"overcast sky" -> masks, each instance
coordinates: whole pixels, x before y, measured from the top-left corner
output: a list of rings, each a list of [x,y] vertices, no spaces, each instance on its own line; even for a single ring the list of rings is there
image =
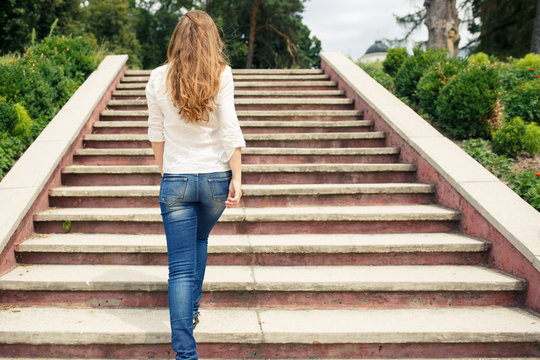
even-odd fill
[[[340,51],[356,60],[363,55],[369,46],[377,40],[385,38],[390,39],[400,38],[404,36],[405,30],[396,24],[394,14],[402,16],[413,12],[423,6],[423,0],[309,0],[305,3],[304,22],[317,37],[321,40],[323,51]],[[413,41],[427,41],[427,29],[424,24],[421,29],[411,36]],[[460,27],[461,38],[460,45],[466,44],[470,36],[464,26]]]

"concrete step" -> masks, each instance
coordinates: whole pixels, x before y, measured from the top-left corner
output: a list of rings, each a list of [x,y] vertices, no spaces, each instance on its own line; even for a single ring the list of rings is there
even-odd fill
[[[237,110],[326,110],[352,110],[353,99],[343,98],[236,98],[235,102]],[[147,110],[147,101],[144,99],[133,99],[129,100],[111,100],[107,105],[108,109],[119,110]]]
[[[370,131],[364,131],[360,132],[300,133],[267,133],[244,134],[243,136],[248,146],[261,147],[286,147],[309,148],[336,148],[359,147],[379,147],[384,146],[384,142],[386,137],[384,132]],[[90,148],[134,148],[151,147],[146,133],[141,134],[89,134],[85,135],[84,140],[85,147]]]
[[[279,89],[298,90],[306,89],[313,90],[324,90],[335,87],[338,84],[334,81],[326,80],[291,80],[285,81],[281,80],[275,81],[247,81],[234,81],[235,88],[252,89],[250,88],[256,89],[275,90]],[[131,89],[145,89],[146,85],[145,81],[141,82],[135,82],[121,83],[115,88],[120,90]]]
[[[242,150],[242,163],[247,164],[314,164],[331,163],[335,164],[368,163],[396,163],[399,159],[400,149],[391,147],[361,148],[274,148],[266,147],[262,148],[250,147]],[[155,160],[151,148],[119,148],[115,149],[103,148],[83,148],[76,151],[73,161],[74,164],[85,165],[155,165]]]
[[[310,132],[361,132],[370,131],[373,122],[369,120],[335,121],[313,121],[305,120],[293,121],[263,120],[251,121],[244,120],[239,121],[243,134],[260,133],[297,133],[301,132],[305,133]],[[120,121],[109,120],[105,121],[99,121],[95,122],[93,132],[97,134],[145,134],[148,130],[148,123],[145,121]]]
[[[320,98],[322,99],[314,98],[256,98],[252,99],[240,98],[235,100],[235,105],[353,105],[353,100],[348,98]],[[128,106],[133,105],[142,106],[146,106],[148,102],[144,99],[139,100],[113,100],[109,101],[108,106]]]
[[[252,98],[315,98],[322,99],[340,97],[346,96],[344,90],[275,90],[271,91],[259,90],[235,90],[234,94],[235,96],[235,101],[239,99]],[[145,99],[145,90],[114,90],[113,94],[113,98],[118,99]]]
[[[274,74],[285,75],[289,74],[296,75],[304,75],[323,74],[323,71],[320,69],[232,69],[232,73],[235,75],[252,74],[260,75],[261,74]],[[152,70],[126,70],[125,75],[128,76],[149,76]]]
[[[258,120],[272,118],[277,118],[282,120],[289,119],[298,120],[307,117],[311,120],[321,120],[325,121],[338,120],[360,120],[364,113],[360,110],[250,110],[246,111],[238,111],[236,112],[239,119],[247,120],[256,119]],[[101,114],[101,120],[139,120],[146,121],[148,116],[148,112],[141,110],[104,110]]]
[[[303,291],[389,291],[520,291],[526,288],[526,281],[483,266],[449,265],[347,266],[258,266],[208,265],[202,291],[286,291],[290,292]],[[167,291],[168,266],[118,265],[39,265],[18,266],[0,277],[0,290],[33,291]]]
[[[274,235],[211,235],[208,244],[208,264],[215,265],[418,265],[482,264],[484,254],[491,247],[489,242],[454,233],[405,233],[403,234],[314,234],[308,235],[296,234]],[[17,246],[17,258],[20,264],[113,264],[140,265],[167,265],[165,235],[86,234],[69,233],[59,234],[35,235]]]
[[[409,356],[440,357],[492,356],[494,352],[506,356],[540,356],[540,351],[536,345],[540,340],[540,319],[538,315],[515,307],[459,307],[455,308],[409,309],[340,309],[320,310],[298,309],[251,309],[243,308],[221,309],[201,308],[201,321],[195,332],[200,357],[250,358],[254,350],[260,358],[300,357],[307,352],[312,357],[331,357],[332,353],[344,358],[351,358],[366,353],[377,353],[382,357],[396,357],[406,351]],[[0,343],[5,344],[1,349],[9,356],[38,356],[43,353],[43,345],[50,349],[47,356],[64,357],[88,357],[88,353],[110,358],[170,358],[170,335],[168,308],[128,309],[85,309],[50,307],[12,307],[0,311]]]
[[[333,183],[408,183],[415,182],[416,164],[390,163],[380,164],[243,164],[243,184],[310,184]],[[161,178],[158,167],[154,165],[114,165],[106,166],[78,165],[70,165],[63,168],[62,179],[62,184],[70,186],[109,185],[159,185]]]
[[[251,207],[292,206],[364,205],[405,204],[432,204],[435,189],[433,185],[412,183],[406,184],[389,183],[391,184],[276,184],[263,185],[249,184],[243,186],[243,196],[240,206]],[[53,188],[49,193],[49,206],[54,207],[158,207],[159,186],[73,186]]]
[[[461,216],[459,212],[436,205],[388,205],[374,206],[339,206],[240,208],[226,209],[214,229],[214,234],[246,234],[257,233],[278,234],[301,233],[308,234],[351,233],[364,232],[374,233],[379,231],[383,233],[410,232],[441,232],[454,231]],[[164,232],[159,208],[50,208],[34,214],[34,225],[36,233],[48,233],[70,231],[75,232],[101,233],[158,234]]]
[[[209,265],[206,269],[203,291],[214,307],[247,306],[243,298],[248,294],[260,300],[250,304],[262,307],[342,308],[381,307],[419,307],[418,300],[429,292],[432,297],[434,293],[443,292],[447,298],[452,298],[451,306],[491,305],[518,305],[517,295],[526,288],[526,281],[483,266],[453,265],[347,266],[257,266]],[[134,304],[139,307],[150,306],[167,306],[166,298],[168,269],[166,265],[78,265],[30,265],[18,266],[0,278],[0,293],[4,305],[16,305],[23,296],[30,305],[60,305],[81,306],[90,299],[97,300],[101,307],[124,307]],[[294,299],[283,304],[281,297],[267,298],[275,293],[285,293]],[[327,305],[322,304],[317,300],[306,301],[306,297],[325,298]],[[119,303],[111,299],[119,295],[126,299]],[[430,306],[450,306],[443,303],[432,302]],[[45,294],[57,300],[42,301]],[[382,297],[386,298],[386,304],[375,304]],[[346,303],[342,302],[345,291],[349,295]],[[141,300],[139,293],[150,292]],[[104,305],[102,299],[109,299],[109,305]],[[42,292],[37,296],[33,296],[32,292]]]
[[[275,74],[233,74],[234,81],[278,81],[282,82],[287,81],[318,81],[329,80],[329,76],[324,74]],[[122,79],[121,84],[136,83],[147,83],[149,80],[149,76],[127,76]]]
[[[253,75],[257,75],[266,74],[273,75],[277,74],[282,75],[304,75],[323,74],[324,72],[320,69],[232,69],[232,73],[235,75],[246,75],[244,74]]]

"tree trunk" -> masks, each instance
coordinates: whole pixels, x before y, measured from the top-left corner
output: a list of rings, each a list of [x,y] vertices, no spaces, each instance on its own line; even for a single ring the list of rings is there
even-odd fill
[[[246,68],[249,69],[252,67],[255,38],[257,27],[257,12],[258,14],[260,0],[255,0],[253,7],[253,10],[251,18],[250,30],[248,47],[248,51],[246,64]]]
[[[534,23],[532,36],[531,43],[531,52],[533,53],[540,54],[540,0],[539,0],[537,6],[536,11],[536,15]]]
[[[425,0],[424,5],[426,9],[426,14],[425,25],[427,26],[429,35],[427,47],[444,48],[448,49],[449,56],[456,56],[457,54],[459,41],[460,40],[459,27],[460,19],[459,21],[456,5],[456,0]]]

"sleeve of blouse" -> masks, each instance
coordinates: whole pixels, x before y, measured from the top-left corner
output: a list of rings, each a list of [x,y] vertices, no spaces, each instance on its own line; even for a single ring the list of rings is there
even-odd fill
[[[235,149],[239,147],[247,147],[241,131],[237,115],[235,110],[234,99],[234,86],[232,72],[231,68],[228,65],[224,72],[217,101],[216,114],[220,122],[223,150],[219,155],[219,159],[224,162],[229,161],[233,154]]]
[[[148,107],[148,138],[150,142],[161,142],[165,141],[164,132],[164,123],[163,121],[164,117],[162,112],[157,102],[153,73],[152,74],[148,82],[145,89],[146,96]]]

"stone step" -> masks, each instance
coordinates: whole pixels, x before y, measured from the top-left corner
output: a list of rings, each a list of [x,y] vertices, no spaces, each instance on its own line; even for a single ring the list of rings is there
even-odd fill
[[[344,90],[280,90],[282,91],[276,90],[269,91],[261,90],[235,90],[234,94],[235,96],[235,102],[237,99],[250,98],[306,98],[313,97],[319,99],[323,99],[337,97],[341,97],[345,95]],[[145,90],[114,90],[113,97],[126,98],[128,97],[136,99],[145,99]]]
[[[200,357],[250,358],[255,350],[260,358],[298,357],[307,352],[313,357],[326,357],[337,354],[345,358],[352,358],[364,353],[378,353],[382,356],[395,357],[405,351],[411,356],[437,357],[444,353],[445,357],[491,356],[495,353],[510,356],[539,356],[540,352],[536,345],[540,340],[540,319],[538,315],[515,307],[458,307],[454,308],[388,309],[332,309],[326,310],[290,309],[201,308],[201,320],[194,333]],[[49,307],[11,307],[0,311],[0,340],[9,356],[24,354],[34,357],[43,352],[42,346],[47,346],[49,356],[70,357],[91,354],[107,354],[107,358],[149,358],[170,358],[170,336],[168,308],[130,309],[92,309]]]
[[[372,233],[379,231],[384,233],[409,232],[441,232],[454,231],[461,216],[460,212],[435,205],[373,205],[371,206],[340,206],[240,208],[226,209],[214,229],[214,234],[240,234],[263,233],[271,234],[306,233],[312,234],[345,233],[356,233],[360,231]],[[159,208],[50,208],[34,214],[34,228],[37,233],[46,233],[70,231],[80,233],[123,233],[134,234],[138,233],[153,234],[163,233],[163,227]]]
[[[335,291],[386,291],[390,292],[411,291],[520,291],[526,289],[526,281],[483,266],[452,265],[346,266],[259,266],[209,265],[206,270],[203,291],[285,291],[289,292],[306,291],[318,291],[322,292]],[[153,266],[133,265],[39,265],[18,266],[0,277],[0,290],[31,291],[167,291],[168,266],[158,265]]]
[[[234,81],[235,88],[245,88],[243,89],[252,88],[259,89],[263,88],[267,90],[281,89],[283,88],[293,90],[300,90],[304,89],[315,90],[324,90],[329,88],[336,87],[337,83],[335,81],[325,80],[289,80],[285,81],[281,80],[273,81],[247,81]],[[127,89],[145,89],[146,85],[146,82],[129,82],[127,83],[121,83],[117,85],[116,89],[126,90]]]
[[[363,111],[359,110],[250,110],[246,111],[238,111],[236,112],[239,119],[263,119],[270,118],[295,119],[308,117],[312,120],[322,120],[326,121],[331,120],[359,120],[363,115]],[[141,110],[104,110],[100,115],[102,120],[141,120],[146,121],[148,117],[148,112]]]
[[[259,266],[209,265],[206,269],[203,290],[205,297],[210,297],[214,307],[247,306],[242,298],[246,294],[261,299],[270,294],[286,292],[288,297],[302,297],[300,304],[295,300],[284,303],[269,299],[255,303],[260,307],[334,307],[313,301],[305,302],[306,295],[325,298],[327,302],[340,308],[382,307],[419,307],[412,301],[403,301],[409,294],[409,300],[425,292],[433,293],[444,292],[447,297],[452,298],[452,306],[491,305],[503,305],[503,300],[526,289],[526,281],[483,266],[453,265],[329,266]],[[150,306],[168,306],[163,296],[167,291],[168,269],[166,265],[76,265],[19,265],[0,278],[0,292],[4,305],[17,305],[15,294],[19,299],[23,297],[32,305],[62,305],[79,306],[82,298],[93,299],[104,307],[124,307],[129,303],[137,303],[137,307]],[[345,292],[361,301],[346,303],[337,303]],[[375,305],[373,300],[378,300],[383,292],[388,302],[384,305]],[[120,303],[110,301],[118,291],[126,300]],[[57,299],[39,303],[44,294]],[[467,300],[474,296],[483,298],[481,304],[477,298],[473,301]],[[109,298],[109,305],[102,305],[104,298]],[[140,299],[140,293],[146,293],[146,299]],[[33,296],[32,292],[41,292],[37,298]],[[75,304],[67,301],[70,297],[75,299]],[[506,305],[518,305],[515,301]],[[369,305],[364,302],[371,297]],[[500,296],[492,292],[505,293]],[[489,297],[483,295],[490,291]]]
[[[329,132],[361,132],[370,131],[373,122],[369,120],[335,121],[320,121],[298,120],[300,121],[259,120],[255,121],[241,120],[239,123],[244,134],[259,133],[270,133]],[[109,120],[105,121],[99,121],[95,122],[93,132],[97,134],[142,134],[147,133],[148,125],[147,121],[132,121],[126,120],[122,121]]]
[[[255,75],[264,74],[275,74],[284,75],[288,74],[293,75],[304,75],[323,74],[323,71],[320,69],[232,69],[232,73],[235,75],[248,74],[257,74]],[[128,76],[149,76],[152,70],[126,70],[125,75]]]
[[[240,206],[251,207],[292,206],[363,205],[404,204],[432,204],[435,191],[434,186],[427,184],[401,184],[391,183],[387,184],[280,184],[261,185],[249,184],[243,186],[243,197]],[[53,188],[49,193],[49,206],[54,207],[158,207],[159,186],[73,186]]]
[[[415,182],[416,164],[390,163],[383,163],[379,164],[243,164],[243,184],[310,184],[333,183],[408,183]],[[159,185],[161,178],[158,167],[154,165],[70,165],[63,168],[62,183],[69,186],[108,185]]]
[[[340,164],[363,163],[396,163],[399,159],[400,149],[389,147],[367,148],[276,148],[266,147],[262,148],[250,147],[242,150],[242,164],[322,164],[327,163]],[[116,149],[104,148],[85,148],[77,150],[73,159],[73,164],[86,165],[155,165],[155,160],[151,148],[120,148]]]
[[[284,74],[293,75],[303,75],[324,74],[323,70],[319,69],[232,69],[232,73],[235,75],[253,74],[254,75],[264,74],[268,74],[272,75],[275,74],[286,75]]]
[[[269,141],[273,140],[278,141],[282,140],[285,141],[295,140],[293,141],[314,140],[337,140],[385,138],[385,133],[380,131],[373,131],[371,132],[347,133],[285,133],[265,134],[245,134],[244,137],[246,141]],[[88,134],[84,137],[86,141],[148,141],[147,134]]]
[[[316,74],[312,75],[300,74],[294,74],[290,75],[284,74],[262,74],[264,75],[256,74],[233,74],[234,81],[258,81],[262,80],[269,81],[301,81],[324,80],[329,80],[329,76],[324,74]],[[127,76],[122,79],[121,83],[137,83],[148,82],[150,76]]]
[[[312,132],[306,133],[254,133],[244,134],[243,136],[248,146],[261,147],[277,147],[320,148],[374,147],[383,146],[386,136],[384,132],[376,131],[363,131],[361,132],[330,132],[316,133]],[[90,148],[132,148],[151,147],[147,134],[89,134],[85,135],[84,140],[85,147]]]
[[[426,184],[411,183],[409,184],[392,183],[388,184],[287,184],[283,185],[275,184],[264,185],[252,184],[243,185],[242,190],[243,197],[258,196],[273,196],[296,195],[301,196],[324,195],[353,194],[373,194],[396,193],[433,193],[435,189],[434,185]],[[159,186],[78,186],[67,187],[55,187],[49,192],[50,196],[65,197],[92,197],[96,196],[113,197],[137,197],[158,196],[159,190]]]
[[[262,148],[252,147],[242,149],[242,155],[320,155],[358,155],[399,154],[400,149],[395,147],[358,148],[276,148],[266,147]],[[98,155],[107,156],[153,156],[153,152],[151,148],[144,148],[130,149],[131,148],[104,149],[82,148],[76,150],[76,155],[87,156],[94,156]]]
[[[234,101],[236,105],[353,105],[353,99],[345,98],[323,98],[319,99],[317,98],[256,98],[252,99],[244,98],[239,98]],[[143,106],[147,106],[147,102],[144,98],[140,100],[113,100],[109,101],[108,106],[127,106],[132,105]]]
[[[266,254],[302,253],[306,254],[315,253],[329,254],[334,253],[408,253],[419,252],[423,253],[436,252],[480,252],[487,251],[490,247],[490,243],[485,240],[454,233],[405,233],[401,234],[313,234],[309,235],[297,234],[273,235],[210,235],[208,243],[208,254],[217,254],[244,253],[249,254],[257,253]],[[48,235],[34,235],[17,246],[17,252],[90,253],[167,253],[165,235],[86,234],[50,234]]]
[[[251,110],[341,110],[349,110],[353,109],[353,100],[346,98],[309,98],[306,97],[302,98],[235,98],[236,110],[240,111]],[[118,110],[147,110],[147,101],[144,99],[131,99],[119,100],[113,99],[107,105],[107,109]]]
[[[481,264],[486,251],[491,247],[489,242],[454,233],[406,233],[402,234],[331,234],[327,235],[315,234],[308,235],[296,234],[274,235],[211,235],[208,244],[208,264],[217,265],[388,265],[415,265]],[[31,237],[17,246],[17,258],[20,264],[115,264],[138,265],[167,265],[165,235],[86,234],[67,234],[42,234]]]

